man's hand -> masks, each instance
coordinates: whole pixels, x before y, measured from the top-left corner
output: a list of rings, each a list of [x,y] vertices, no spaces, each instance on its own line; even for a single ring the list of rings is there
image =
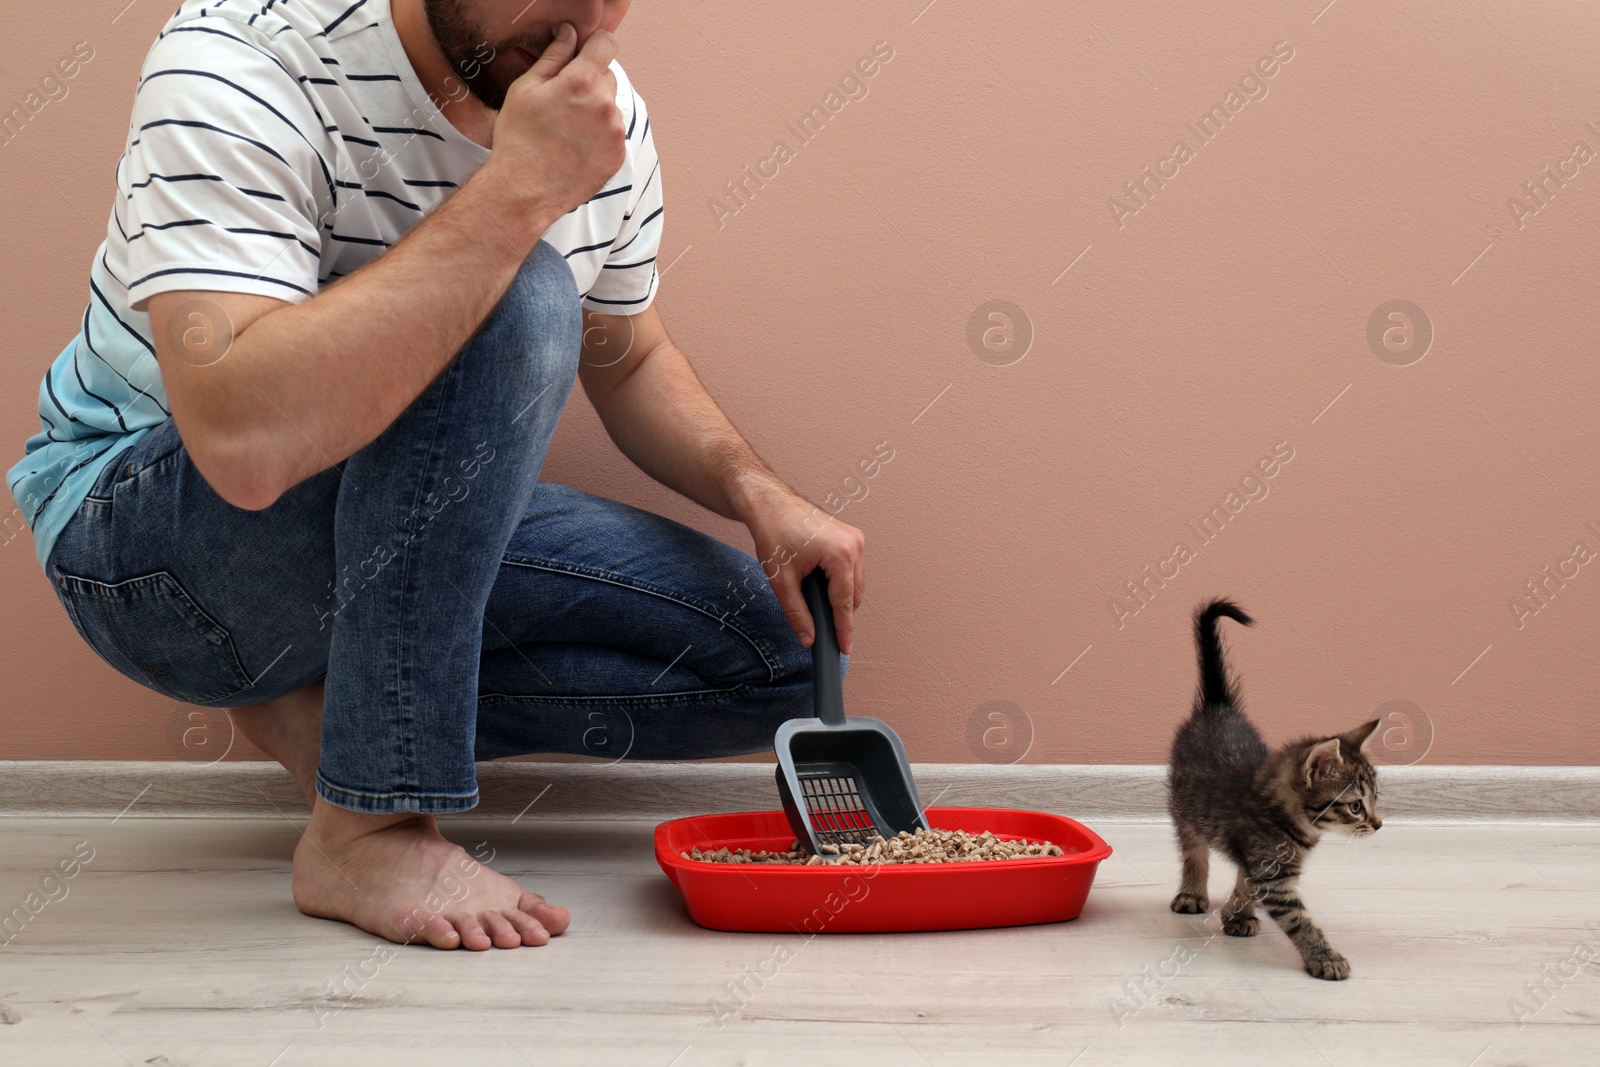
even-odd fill
[[[818,566],[826,573],[840,650],[848,655],[853,647],[853,612],[862,604],[864,589],[864,535],[862,531],[831,516],[778,481],[759,477],[742,495],[739,514],[752,533],[762,570],[769,580],[789,622],[804,647],[812,647],[816,630],[800,586],[803,578]]]
[[[625,124],[616,102],[617,80],[609,65],[620,49],[616,37],[603,29],[591,33],[580,52],[576,47],[576,32],[565,22],[543,53],[511,86],[494,125],[494,152],[484,168],[502,176],[507,186],[534,200],[540,218],[553,207],[556,218],[584,203],[621,169],[626,159]]]

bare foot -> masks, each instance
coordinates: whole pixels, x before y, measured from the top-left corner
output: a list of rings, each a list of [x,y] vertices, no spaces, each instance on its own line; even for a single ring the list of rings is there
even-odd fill
[[[425,942],[441,949],[465,947],[471,950],[543,945],[569,928],[570,913],[482,865],[441,835],[432,816],[412,814],[368,815],[318,802],[294,854],[293,897],[300,910],[309,915],[345,921],[392,941],[404,943]]]
[[[269,702],[227,709],[237,729],[253,743],[285,767],[295,779],[305,797],[309,810],[316,807],[315,782],[319,760],[325,678]]]

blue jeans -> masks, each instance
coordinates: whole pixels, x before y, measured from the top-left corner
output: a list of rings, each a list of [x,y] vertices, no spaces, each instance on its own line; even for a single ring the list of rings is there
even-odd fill
[[[538,479],[551,437],[576,378],[582,326],[576,285],[564,259],[542,240],[524,262],[507,293],[455,359],[380,436],[350,457],[289,489],[270,508],[254,512],[229,505],[199,476],[171,420],[153,429],[109,464],[55,545],[47,565],[57,593],[80,636],[114,669],[155,691],[189,704],[228,708],[264,702],[327,677],[317,793],[335,806],[368,813],[460,811],[479,802],[474,761],[534,752],[652,760],[710,758],[770,750],[779,722],[812,713],[810,654],[791,631],[755,558],[665,517]]]

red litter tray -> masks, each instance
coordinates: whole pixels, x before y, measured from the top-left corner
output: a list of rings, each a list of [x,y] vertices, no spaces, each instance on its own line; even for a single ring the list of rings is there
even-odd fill
[[[1100,863],[1113,851],[1099,835],[1073,819],[1049,813],[985,808],[927,808],[929,827],[1055,843],[1066,856],[927,864],[831,865],[709,863],[685,858],[681,853],[718,848],[787,851],[795,836],[783,810],[718,814],[668,821],[657,825],[654,838],[657,861],[683,898],[690,916],[699,926],[722,931],[820,933],[929,931],[1001,927],[1059,922],[1079,917]]]

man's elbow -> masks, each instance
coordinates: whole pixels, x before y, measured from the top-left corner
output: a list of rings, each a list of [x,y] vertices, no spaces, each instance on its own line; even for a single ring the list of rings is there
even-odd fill
[[[232,506],[249,511],[263,511],[273,506],[282,494],[276,489],[254,483],[247,483],[230,487],[226,495],[219,490],[218,495]]]
[[[187,444],[191,462],[212,490],[227,503],[243,510],[260,511],[271,507],[282,494],[282,488],[273,474],[273,465],[264,461],[267,451],[257,442],[250,442],[235,434],[218,433],[200,436],[198,440]]]

